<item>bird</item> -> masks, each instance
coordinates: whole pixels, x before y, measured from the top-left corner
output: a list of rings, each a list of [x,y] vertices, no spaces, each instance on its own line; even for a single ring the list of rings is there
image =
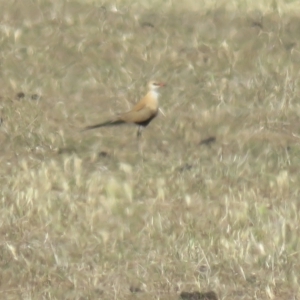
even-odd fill
[[[85,127],[83,131],[109,126],[114,126],[123,124],[132,123],[138,125],[137,138],[141,137],[142,129],[149,125],[149,124],[157,115],[159,111],[159,105],[158,101],[159,95],[158,89],[167,85],[165,83],[153,80],[148,83],[148,93],[129,111],[119,114],[115,117],[111,119],[101,123]]]

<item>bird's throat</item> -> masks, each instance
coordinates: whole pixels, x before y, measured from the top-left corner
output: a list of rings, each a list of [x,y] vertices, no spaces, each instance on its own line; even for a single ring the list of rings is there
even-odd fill
[[[152,91],[149,92],[150,96],[151,97],[156,100],[158,100],[158,99],[160,95],[157,91],[152,90]]]

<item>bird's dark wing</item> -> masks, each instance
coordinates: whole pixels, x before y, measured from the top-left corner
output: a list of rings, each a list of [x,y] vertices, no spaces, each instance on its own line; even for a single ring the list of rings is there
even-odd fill
[[[149,120],[149,121],[155,117],[157,113],[157,111],[154,111],[147,107],[145,107],[138,111],[131,111],[122,114],[118,117],[125,122],[130,123],[134,123],[138,124],[146,122]]]

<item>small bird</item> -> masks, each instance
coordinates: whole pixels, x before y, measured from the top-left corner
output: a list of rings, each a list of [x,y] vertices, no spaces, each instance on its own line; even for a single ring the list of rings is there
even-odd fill
[[[165,86],[167,84],[155,81],[150,81],[148,84],[148,92],[131,110],[127,112],[121,113],[114,118],[105,122],[94,125],[88,126],[84,128],[84,131],[101,127],[110,126],[114,126],[128,123],[132,123],[138,125],[138,130],[137,135],[138,139],[141,135],[142,129],[148,125],[157,115],[159,110],[159,105],[158,100],[159,96],[158,89]]]

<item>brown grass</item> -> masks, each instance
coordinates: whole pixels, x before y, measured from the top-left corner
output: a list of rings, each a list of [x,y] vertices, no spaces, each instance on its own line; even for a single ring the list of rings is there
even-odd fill
[[[299,214],[300,180],[300,121],[299,88],[300,58],[299,37],[300,23],[297,4],[265,1],[254,7],[250,1],[203,2],[200,8],[194,1],[173,4],[169,1],[102,3],[87,1],[35,1],[23,0],[11,4],[1,3],[0,118],[0,172],[1,254],[0,299],[178,299],[181,292],[200,292],[215,291],[220,299],[298,299],[300,274]],[[169,83],[161,97],[161,106],[167,116],[160,115],[143,133],[144,156],[139,155],[135,138],[136,128],[127,126],[80,133],[81,127],[104,120],[116,112],[125,110],[135,103],[144,92],[146,82],[154,76]]]

